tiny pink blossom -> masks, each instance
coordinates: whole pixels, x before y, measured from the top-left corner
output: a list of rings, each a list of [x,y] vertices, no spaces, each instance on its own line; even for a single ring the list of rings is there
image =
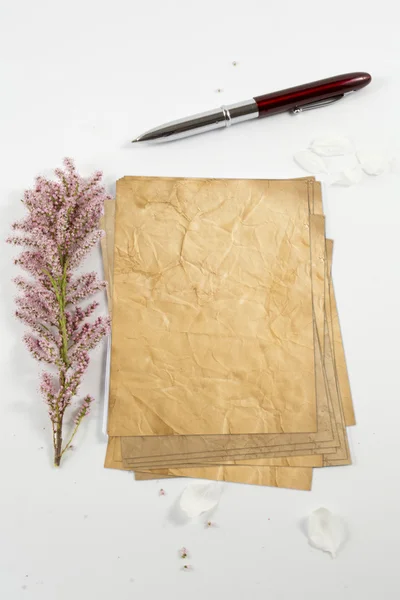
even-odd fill
[[[184,547],[182,547],[179,551],[180,558],[184,559],[188,557],[189,555],[188,550]]]
[[[28,213],[26,217],[12,225],[13,234],[6,241],[25,248],[14,262],[28,273],[29,279],[19,276],[14,280],[21,294],[16,299],[16,316],[30,329],[23,338],[26,346],[35,359],[48,365],[49,370],[42,373],[40,389],[46,403],[52,424],[55,464],[59,466],[62,455],[68,448],[83,418],[89,414],[93,398],[89,394],[81,400],[75,415],[75,427],[69,440],[62,449],[62,437],[65,411],[78,393],[81,380],[89,365],[89,354],[110,331],[110,321],[108,317],[99,316],[92,321],[88,320],[99,306],[98,302],[92,300],[85,306],[78,306],[80,302],[88,300],[93,294],[104,289],[106,285],[94,272],[76,275],[74,271],[97,244],[103,233],[98,227],[100,218],[104,211],[104,201],[110,198],[101,185],[102,173],[96,172],[89,178],[83,178],[77,172],[72,160],[67,158],[64,162],[64,169],[56,169],[56,181],[38,177],[34,189],[25,191],[23,201]]]
[[[216,527],[217,526],[215,522],[209,521],[208,520],[205,524],[205,527],[208,528]]]

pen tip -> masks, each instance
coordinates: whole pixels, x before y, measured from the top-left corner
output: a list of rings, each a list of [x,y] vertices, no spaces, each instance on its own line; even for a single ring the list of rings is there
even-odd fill
[[[140,138],[137,138],[131,141],[133,142],[130,143],[136,143],[140,141]]]

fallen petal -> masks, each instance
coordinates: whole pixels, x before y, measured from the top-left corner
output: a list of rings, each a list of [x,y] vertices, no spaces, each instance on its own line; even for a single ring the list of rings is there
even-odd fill
[[[179,503],[181,509],[189,518],[193,518],[201,514],[214,508],[219,502],[222,490],[222,486],[215,483],[203,485],[201,484],[192,484],[187,486],[181,495]]]
[[[327,170],[329,174],[338,174],[349,169],[353,169],[359,165],[356,154],[351,153],[340,156],[326,157],[325,156],[324,160]]]
[[[371,149],[373,150],[361,150],[357,152],[357,157],[361,166],[362,170],[369,175],[373,175],[376,176],[382,174],[388,167],[388,162],[387,158],[384,153],[378,151]]]
[[[327,168],[324,160],[309,150],[304,150],[296,153],[293,158],[298,165],[305,170],[310,173],[315,174],[323,173],[327,173]]]
[[[340,173],[329,173],[327,174],[323,174],[321,177],[321,181],[324,185],[329,186],[335,185],[340,177]]]
[[[334,180],[333,184],[337,185],[346,186],[350,186],[359,183],[362,179],[362,171],[361,166],[357,165],[352,169],[347,169],[341,172]]]
[[[354,148],[352,142],[348,138],[339,136],[331,135],[327,135],[316,138],[310,145],[310,148],[312,151],[320,156],[340,156],[345,154],[354,152]]]
[[[332,558],[335,558],[338,551],[344,543],[347,537],[347,529],[343,520],[339,516],[332,514],[327,508],[319,508],[309,516],[307,524],[307,533],[310,545],[316,548],[331,554]]]

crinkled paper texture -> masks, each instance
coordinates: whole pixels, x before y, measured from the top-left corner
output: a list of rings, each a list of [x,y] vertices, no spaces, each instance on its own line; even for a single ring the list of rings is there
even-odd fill
[[[307,202],[304,198],[305,182],[263,181],[124,178],[118,182],[117,195],[114,266],[112,379],[118,375],[117,386],[111,386],[109,435],[160,435],[307,432],[316,431],[314,341],[310,275],[310,246]]]
[[[229,467],[219,468],[193,469],[176,469],[172,471],[177,477],[186,475],[231,481],[243,481],[268,485],[277,485],[285,487],[296,487],[300,489],[309,489],[311,482],[309,469],[295,469],[291,468],[279,469],[257,468],[263,464],[281,464],[289,467],[297,464],[314,464],[309,460],[323,458],[319,456],[297,456],[294,452],[291,458],[273,459],[234,460],[229,463],[239,465],[254,465],[254,469],[233,469]],[[354,424],[354,416],[347,374],[346,366],[337,315],[336,307],[333,295],[333,307],[332,311],[333,317],[332,333],[335,332],[335,357],[340,354],[337,350],[342,351],[337,362],[341,375],[341,387],[343,382],[348,385],[344,387],[344,407],[348,424]],[[108,465],[117,468],[124,468],[121,463],[120,449],[116,457],[112,458],[115,437],[110,440],[111,458],[108,450]],[[157,474],[137,473],[137,479],[157,478]],[[108,253],[111,270],[113,257],[112,248],[112,226],[110,232],[111,242]],[[167,477],[168,470],[163,470],[160,476]],[[332,453],[336,450],[325,448],[326,453]],[[348,464],[345,462],[334,462],[331,464]],[[276,454],[276,456],[285,456],[285,452]],[[315,462],[314,466],[321,466],[321,463]],[[285,475],[283,477],[279,476],[279,472]],[[210,455],[214,453],[206,453]],[[331,246],[330,255],[332,250]]]

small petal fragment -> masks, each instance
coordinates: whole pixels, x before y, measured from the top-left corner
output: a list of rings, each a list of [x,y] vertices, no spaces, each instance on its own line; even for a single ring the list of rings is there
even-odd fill
[[[324,160],[309,150],[298,151],[294,156],[294,159],[297,164],[306,171],[312,174],[327,173],[327,168]]]
[[[197,484],[192,484],[186,487],[181,496],[179,504],[181,509],[189,518],[193,518],[212,509],[218,505],[223,487],[218,484],[214,483],[205,485]]]
[[[388,168],[388,161],[385,155],[375,150],[361,150],[357,152],[357,157],[362,169],[366,174],[375,176],[380,175]]]
[[[341,172],[337,177],[334,182],[335,185],[349,186],[360,183],[362,179],[362,168],[358,165],[352,169],[347,169]]]
[[[343,520],[339,516],[332,514],[327,508],[319,508],[309,516],[307,524],[307,533],[310,545],[316,548],[331,554],[332,558],[336,557],[338,551],[344,543],[347,537],[347,529]]]
[[[350,153],[354,152],[354,147],[352,143],[348,138],[339,136],[331,135],[316,138],[310,145],[310,149],[316,154],[320,156],[339,156]]]

